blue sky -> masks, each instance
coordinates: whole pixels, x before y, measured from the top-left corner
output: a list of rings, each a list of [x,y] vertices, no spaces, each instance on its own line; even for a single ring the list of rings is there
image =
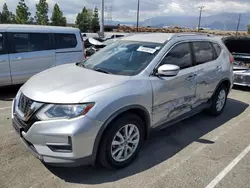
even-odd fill
[[[198,15],[198,6],[205,5],[204,15],[209,15],[224,12],[234,12],[239,13],[250,12],[250,0],[141,0],[141,8],[140,19],[142,20],[156,16],[179,15]],[[101,0],[47,0],[48,4],[49,4],[50,14],[55,3],[58,3],[67,19],[68,23],[74,23],[77,13],[85,6],[88,8],[93,8],[96,6],[100,9]],[[137,0],[105,0],[105,6],[112,6],[112,16],[113,20],[130,21],[136,20]],[[10,10],[14,12],[17,4],[19,0],[0,0],[0,9],[2,9],[2,5],[6,2]],[[38,3],[38,0],[25,0],[26,4],[30,7],[30,11],[34,16],[35,10],[35,4]]]

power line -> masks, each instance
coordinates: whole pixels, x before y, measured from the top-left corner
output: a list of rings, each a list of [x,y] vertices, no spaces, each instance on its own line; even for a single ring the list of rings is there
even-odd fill
[[[199,20],[198,27],[198,33],[200,30],[201,19],[202,11],[205,7],[206,6],[202,6],[198,7],[200,10]]]

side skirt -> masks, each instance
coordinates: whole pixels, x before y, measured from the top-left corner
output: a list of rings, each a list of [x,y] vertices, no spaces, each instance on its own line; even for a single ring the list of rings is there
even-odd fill
[[[209,108],[211,106],[211,102],[209,101],[208,103],[204,103],[194,108],[190,111],[168,122],[169,121],[167,121],[156,127],[151,130],[153,131],[158,131],[172,125],[177,123],[181,121],[197,114],[201,112],[205,109]]]

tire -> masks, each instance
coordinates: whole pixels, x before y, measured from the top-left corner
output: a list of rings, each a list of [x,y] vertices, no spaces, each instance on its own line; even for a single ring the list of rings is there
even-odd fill
[[[212,104],[208,110],[207,111],[210,115],[215,116],[219,116],[223,111],[225,107],[227,101],[228,91],[227,87],[223,84],[221,84],[217,89],[215,93],[212,98]],[[221,96],[222,96],[225,95],[224,102],[221,100]],[[217,104],[220,103],[221,105]],[[221,103],[219,102],[220,100],[221,102]]]
[[[110,124],[104,134],[101,140],[101,143],[99,148],[98,159],[99,163],[103,166],[110,169],[119,169],[128,166],[136,157],[144,140],[144,128],[143,121],[137,116],[133,114],[127,114],[120,117]],[[128,135],[130,132],[130,130],[134,130],[133,131],[130,138],[134,137],[131,141],[133,140],[133,142],[138,143],[134,145],[129,141],[125,141],[123,142],[120,138],[121,135],[124,136],[123,139],[126,140],[125,135],[125,129],[126,125],[128,128]],[[118,141],[118,143],[122,143],[124,144],[117,145],[112,144],[112,143],[116,143],[117,144],[117,142],[112,142],[114,141]],[[125,150],[127,150],[127,158],[125,158],[126,154],[125,155]],[[118,160],[119,153],[120,155],[121,153],[120,160]],[[120,132],[119,136],[117,136],[118,132]],[[135,136],[136,134],[136,133],[140,136]],[[132,151],[131,148],[135,148]],[[112,152],[116,154],[112,155]],[[123,148],[124,149],[119,149],[119,148]],[[114,152],[119,151],[116,153]]]

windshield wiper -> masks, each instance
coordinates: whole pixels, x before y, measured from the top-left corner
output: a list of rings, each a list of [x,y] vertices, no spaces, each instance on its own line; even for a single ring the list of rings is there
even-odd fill
[[[107,71],[100,68],[96,68],[98,69],[92,69],[98,72],[106,73],[107,74],[111,74],[111,73]]]

